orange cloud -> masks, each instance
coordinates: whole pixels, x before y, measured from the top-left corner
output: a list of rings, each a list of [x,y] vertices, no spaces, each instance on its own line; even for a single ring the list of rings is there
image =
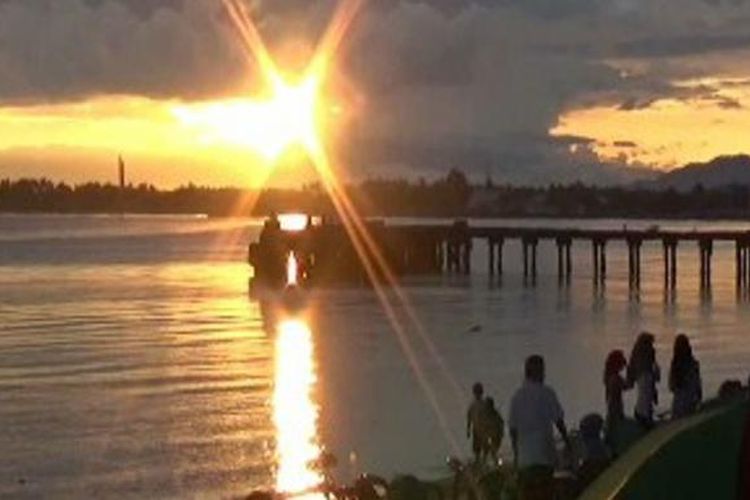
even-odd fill
[[[682,100],[672,99],[660,99],[638,109],[626,109],[616,106],[598,106],[573,110],[562,115],[557,126],[549,132],[554,135],[572,135],[589,137],[595,140],[592,148],[600,158],[610,160],[625,160],[632,164],[646,164],[662,169],[670,169],[695,161],[706,161],[720,155],[750,152],[750,140],[746,134],[750,126],[750,85],[727,80],[701,79],[677,83],[687,88],[702,86],[716,86],[716,93]]]

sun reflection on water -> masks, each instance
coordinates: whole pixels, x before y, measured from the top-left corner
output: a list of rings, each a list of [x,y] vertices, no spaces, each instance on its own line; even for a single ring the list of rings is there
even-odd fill
[[[298,264],[294,254],[290,252],[287,259],[287,285],[296,285],[298,280],[297,281],[298,273]]]
[[[273,400],[275,425],[277,434],[277,456],[278,466],[276,480],[276,487],[280,492],[292,493],[305,492],[323,483],[323,476],[313,467],[313,463],[319,456],[321,451],[317,438],[317,429],[318,409],[312,398],[312,393],[316,380],[313,352],[312,332],[304,321],[296,319],[283,320],[279,325],[276,343],[276,375]],[[324,498],[319,494],[309,494],[296,498]]]

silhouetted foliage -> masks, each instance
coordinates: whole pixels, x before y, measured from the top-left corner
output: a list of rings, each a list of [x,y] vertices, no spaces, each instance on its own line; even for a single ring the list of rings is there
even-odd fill
[[[472,186],[461,170],[453,169],[444,177],[431,182],[420,179],[414,183],[403,179],[372,179],[346,186],[345,190],[352,202],[363,214],[373,216],[433,216],[437,217],[484,216],[617,217],[750,217],[750,190],[745,184],[712,189],[698,184],[691,190],[611,187],[607,188],[588,186],[579,183],[565,186],[553,184],[544,188],[487,185]],[[122,189],[111,184],[89,183],[73,186],[44,179],[23,179],[0,181],[0,212],[111,213],[205,213],[211,215],[260,215],[272,212],[299,211],[322,214],[333,214],[333,205],[324,189],[317,182],[298,189],[268,189],[257,191],[228,188],[197,187],[191,184],[172,190],[160,190],[148,184],[129,185]]]

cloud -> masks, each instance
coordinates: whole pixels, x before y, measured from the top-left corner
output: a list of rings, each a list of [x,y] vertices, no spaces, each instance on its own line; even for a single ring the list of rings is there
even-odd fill
[[[694,56],[711,52],[742,49],[750,47],[750,34],[707,35],[683,35],[668,37],[650,37],[619,43],[615,50],[615,55],[619,57],[637,58],[668,57],[676,57],[688,55]]]
[[[184,0],[117,0],[120,4],[125,6],[142,20],[146,20],[159,10],[167,8],[178,9],[183,7]],[[91,7],[100,7],[109,0],[83,0],[85,5]],[[40,1],[38,0],[25,0],[28,1]]]
[[[564,113],[577,107],[607,104],[629,110],[642,109],[662,99],[712,99],[722,107],[742,105],[712,88],[686,88],[678,82],[718,74],[744,77],[740,57],[750,46],[750,37],[740,19],[750,15],[750,3],[739,0],[385,0],[367,3],[342,51],[336,70],[356,87],[364,102],[343,145],[356,165],[387,169],[389,165],[407,165],[416,173],[459,164],[482,177],[487,169],[499,169],[510,179],[547,180],[575,175],[612,178],[618,164],[597,168],[599,160],[583,139],[574,145],[548,136]],[[253,70],[245,60],[216,1],[200,0],[0,0],[0,101],[71,100],[99,94],[121,93],[187,99],[210,98],[252,84]],[[255,17],[274,50],[292,60],[310,52],[337,3],[333,0],[252,0]]]
[[[645,109],[651,106],[656,100],[652,98],[648,99],[640,99],[636,97],[629,97],[619,105],[618,109],[625,111],[631,111],[636,110]]]
[[[737,110],[744,109],[743,105],[738,99],[723,95],[717,94],[704,97],[704,100],[715,103],[719,108],[727,110]]]
[[[220,93],[239,82],[247,68],[240,51],[225,34],[215,2],[196,0],[144,2],[133,0],[118,2],[102,0],[3,0],[0,7],[0,101],[31,100],[72,100],[95,94],[140,94],[155,97],[192,97]]]

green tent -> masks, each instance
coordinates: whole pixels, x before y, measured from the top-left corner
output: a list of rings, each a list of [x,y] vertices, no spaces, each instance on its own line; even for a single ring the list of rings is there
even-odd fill
[[[750,493],[747,489],[750,478],[750,415],[748,402],[743,401],[730,404],[661,426],[636,443],[597,479],[580,498],[586,500],[618,499],[629,500],[725,500],[750,499]]]

